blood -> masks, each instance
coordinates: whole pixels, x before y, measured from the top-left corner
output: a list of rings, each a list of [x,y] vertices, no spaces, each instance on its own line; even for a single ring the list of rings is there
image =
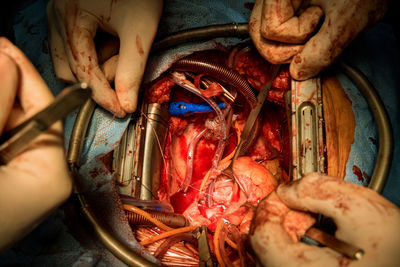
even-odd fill
[[[201,89],[200,82],[200,81],[203,76],[205,76],[205,74],[198,74],[200,75],[196,75],[194,79],[194,84],[196,88]]]
[[[217,145],[216,141],[207,140],[203,138],[199,141],[194,157],[194,163],[193,170],[192,183],[199,180],[202,180],[204,176],[211,167],[212,163],[212,159],[214,156],[216,149]]]
[[[369,183],[371,179],[369,175],[365,172],[363,172],[363,176],[367,182],[369,185]]]
[[[364,178],[362,173],[360,169],[360,168],[355,165],[353,165],[353,172],[357,177],[357,178],[360,182],[364,182]]]
[[[138,35],[136,35],[136,45],[137,51],[139,54],[140,55],[144,55],[144,51],[142,41],[140,36]]]
[[[374,137],[369,137],[369,139],[372,143],[372,144],[376,145],[377,142],[376,139],[372,138]]]
[[[204,100],[197,96],[179,87],[175,87],[173,91],[171,92],[171,96],[170,98],[177,102],[184,101],[184,102],[197,103],[203,103],[204,101]]]
[[[170,200],[171,204],[174,208],[175,212],[179,213],[183,213],[188,207],[195,199],[198,194],[201,183],[204,177],[208,171],[211,167],[213,158],[216,150],[217,145],[217,141],[209,140],[202,138],[197,145],[197,149],[195,151],[193,162],[193,170],[192,179],[189,188],[186,193],[180,191],[171,196]],[[180,157],[185,158],[187,157],[187,143],[186,139],[183,135],[179,140],[180,144]]]
[[[201,94],[204,96],[208,98],[220,95],[221,94],[224,92],[223,89],[218,83],[214,82],[210,84],[210,85],[207,89],[203,90],[201,90]]]
[[[232,202],[235,202],[239,201],[240,197],[240,191],[238,186],[237,185],[236,183],[233,188],[232,197]]]
[[[186,117],[171,119],[167,144],[164,151],[171,152],[171,138],[178,138],[174,144],[179,147],[176,154],[165,153],[165,161],[167,165],[163,168],[162,179],[158,196],[162,196],[164,200],[169,200],[176,213],[184,213],[191,205],[196,204],[201,215],[209,220],[208,229],[214,229],[219,219],[230,206],[232,202],[238,202],[241,198],[240,190],[234,186],[229,204],[213,203],[213,207],[207,207],[204,196],[199,200],[199,190],[204,177],[212,166],[212,161],[219,141],[218,137],[209,137],[210,131],[202,137],[196,146],[193,158],[193,172],[189,187],[185,193],[180,188],[176,193],[176,183],[180,184],[185,172],[180,171],[179,176],[175,176],[177,172],[168,169],[168,162],[177,157],[184,161],[187,159],[188,147],[191,139],[185,129],[192,131],[194,135],[204,129],[204,123],[211,115],[197,114]],[[282,166],[289,170],[290,139],[284,103],[284,93],[290,89],[290,76],[287,68],[284,68],[273,82],[274,87],[268,98],[270,103],[264,106],[262,123],[258,134],[263,140],[258,146],[257,153],[262,153],[262,161],[278,157]],[[235,69],[245,76],[253,87],[258,90],[271,79],[270,64],[261,58],[255,49],[251,49],[250,52],[242,50],[236,58]],[[194,103],[205,102],[202,99],[177,86],[169,85],[169,81],[164,80],[165,85],[172,88],[170,99],[174,101],[182,101]],[[234,109],[237,121],[241,129],[250,111],[243,97],[239,94],[235,102]],[[238,139],[232,127],[225,149],[223,157],[227,156],[236,148]],[[214,59],[219,62],[223,57],[215,56],[207,50],[201,57]],[[164,84],[156,82],[152,89],[157,92],[164,92],[159,88]],[[196,74],[194,82],[199,87],[199,78],[204,75]],[[174,184],[174,190],[170,184],[172,180]],[[252,153],[251,147],[248,155]],[[284,169],[283,175],[287,174]],[[186,128],[189,124],[191,128]],[[169,184],[171,188],[167,189]]]
[[[189,188],[185,194],[181,190],[170,197],[170,202],[171,204],[174,208],[174,212],[181,214],[188,208],[190,204],[192,204],[198,194],[201,183],[201,181],[198,181],[194,183]]]
[[[216,150],[217,141],[213,140],[209,140],[202,138],[199,142],[196,149],[194,157],[193,173],[191,182],[189,188],[185,194],[181,190],[170,197],[170,202],[173,207],[175,212],[182,214],[196,198],[199,192],[200,186],[203,179],[206,174],[211,167],[213,158]],[[237,138],[235,135],[231,135],[228,146],[225,152],[227,153],[231,153],[235,147],[237,142]],[[180,138],[179,142],[185,142],[180,145],[181,148],[185,147],[185,149],[181,149],[180,153],[183,158],[186,158],[187,154],[186,139],[184,138]],[[166,177],[168,173],[164,172],[163,173],[162,183],[167,183]]]

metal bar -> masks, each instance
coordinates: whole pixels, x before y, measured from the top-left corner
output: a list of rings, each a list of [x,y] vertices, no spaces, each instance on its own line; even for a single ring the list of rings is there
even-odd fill
[[[386,180],[389,174],[393,156],[393,132],[388,113],[380,97],[373,86],[365,75],[356,69],[343,62],[338,63],[344,72],[356,86],[366,100],[375,120],[378,130],[379,143],[378,154],[374,170],[368,187],[373,190],[381,194],[386,183]]]
[[[165,38],[161,40],[156,42],[153,46],[151,50],[152,53],[178,45],[182,43],[192,42],[211,39],[221,37],[248,37],[248,25],[245,23],[228,23],[230,24],[213,25],[180,31],[172,34]]]
[[[353,245],[338,239],[333,236],[313,227],[314,228],[310,228],[306,233],[305,236],[311,238],[316,241],[320,244],[328,247],[350,258],[351,259],[358,260],[362,258],[364,254],[363,250]]]
[[[84,140],[87,128],[90,121],[96,105],[92,99],[88,99],[85,104],[81,107],[79,112],[75,120],[70,139],[67,157],[67,161],[70,165],[74,165],[79,166],[79,161],[81,152],[84,142]]]

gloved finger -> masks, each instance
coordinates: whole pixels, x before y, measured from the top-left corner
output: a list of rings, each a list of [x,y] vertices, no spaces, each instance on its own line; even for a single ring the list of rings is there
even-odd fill
[[[9,115],[15,100],[16,92],[17,92],[19,75],[16,63],[7,55],[1,52],[0,53],[0,79],[1,83],[0,96],[0,109],[1,107],[0,116],[0,134],[1,134],[9,118]]]
[[[135,9],[130,10],[132,13],[126,16],[135,20],[134,26],[126,25],[116,26],[120,40],[120,49],[115,81],[115,86],[119,101],[124,111],[129,113],[136,110],[138,93],[146,64],[146,62],[158,25],[161,16],[162,8],[162,1],[156,0],[150,1],[137,1]]]
[[[19,80],[17,96],[18,96],[19,102],[25,114],[25,118],[28,118],[42,109],[52,102],[54,98],[44,81],[34,67],[21,50],[20,50],[7,39],[1,36],[0,41],[0,51],[6,54],[13,59],[13,61],[17,64],[19,71]]]
[[[55,0],[51,0],[47,6],[47,15],[49,31],[48,33],[49,37],[48,36],[50,51],[51,55],[54,69],[57,79],[58,78],[64,82],[73,83],[77,82],[76,78],[72,72],[69,63],[65,50],[64,44],[61,34],[60,36],[61,29],[60,20],[56,18],[55,5]]]
[[[342,9],[330,6],[325,7],[325,19],[323,24],[317,34],[310,38],[308,42],[305,45],[303,50],[297,55],[293,59],[290,66],[290,73],[293,78],[299,80],[304,80],[314,76],[333,63],[354,38],[368,25],[368,16],[356,15],[358,6],[350,4],[347,6],[342,8],[347,10],[344,13]]]
[[[6,38],[2,37],[0,40],[0,51],[10,57],[16,64],[18,69],[19,77],[17,88],[17,96],[18,100],[17,104],[13,106],[11,113],[7,122],[6,128],[11,129],[38,112],[44,108],[52,102],[54,98],[52,94],[38,72],[21,50],[14,45]],[[57,136],[50,138],[60,145],[58,155],[51,158],[53,160],[63,157],[63,153],[61,140],[62,132],[62,123],[56,123],[51,128],[52,131],[57,132]],[[41,157],[32,156],[36,161],[41,159]],[[37,139],[46,138],[42,136]]]
[[[302,43],[309,38],[317,26],[319,21],[323,15],[323,12],[321,8],[316,6],[311,6],[307,8],[298,16],[295,15],[295,9],[291,0],[265,0],[263,4],[261,22],[261,35],[266,39],[280,42],[297,44]]]
[[[249,235],[250,242],[252,247],[263,266],[334,266],[338,264],[340,256],[335,252],[329,249],[308,245],[299,241],[299,236],[304,235],[304,233],[314,222],[309,215],[300,212],[292,211],[284,205],[274,191],[266,199],[262,200],[258,206],[254,217],[252,223]],[[291,236],[290,232],[295,232],[296,237]]]
[[[366,250],[370,249],[373,250],[373,242],[379,242],[386,233],[388,238],[394,234],[399,237],[400,214],[396,206],[375,192],[369,189],[336,178],[314,173],[310,174],[291,184],[278,187],[277,193],[280,198],[289,208],[321,214],[333,219],[337,226],[336,237]],[[382,225],[379,229],[371,228],[371,227]]]
[[[369,205],[358,205],[368,202],[373,202],[381,207],[390,209],[395,206],[375,192],[367,188],[344,181],[343,180],[316,173],[312,173],[288,185],[281,185],[277,190],[277,194],[288,207],[316,213],[320,213],[332,218],[339,222],[347,223],[359,218],[367,216],[369,214],[361,214],[357,211],[361,210],[369,210]],[[375,210],[370,210],[370,213]],[[342,216],[344,214],[347,216]]]
[[[71,14],[66,11],[65,20],[65,28],[66,52],[70,65],[72,71],[79,81],[85,81],[89,83],[93,90],[92,93],[92,98],[100,105],[104,108],[112,112],[115,112],[117,116],[122,117],[126,114],[123,110],[120,105],[115,91],[111,88],[109,83],[98,65],[97,55],[93,39],[97,30],[97,21],[93,16],[85,12],[79,12]]]
[[[261,21],[263,0],[257,0],[253,8],[249,22],[249,33],[255,46],[262,57],[268,61],[273,64],[280,64],[289,63],[292,59],[293,56],[297,54],[303,49],[303,45],[297,44],[286,44],[268,40],[262,37],[260,29],[261,27]]]
[[[114,55],[103,63],[100,67],[106,78],[109,82],[111,82],[115,80],[116,70],[118,63],[119,55]]]

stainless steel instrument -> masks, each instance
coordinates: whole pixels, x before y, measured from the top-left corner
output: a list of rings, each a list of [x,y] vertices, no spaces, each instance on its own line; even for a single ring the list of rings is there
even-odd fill
[[[291,149],[292,163],[291,168],[293,181],[299,179],[308,173],[314,172],[325,173],[325,151],[323,133],[322,94],[320,77],[316,77],[305,81],[300,81],[292,80],[292,88],[290,101],[291,131],[292,144]]]
[[[0,164],[6,164],[23,151],[37,136],[46,131],[55,122],[64,118],[72,111],[83,104],[91,95],[91,90],[87,83],[79,83],[65,88],[63,92],[59,94],[51,104],[41,111],[36,114],[32,117],[10,131],[3,133],[0,139]]]

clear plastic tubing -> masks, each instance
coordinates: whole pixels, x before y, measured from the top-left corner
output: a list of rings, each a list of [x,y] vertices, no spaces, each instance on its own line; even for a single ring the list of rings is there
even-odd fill
[[[184,74],[177,72],[172,72],[171,75],[174,82],[178,85],[192,93],[198,96],[208,103],[214,110],[220,122],[220,128],[222,137],[219,142],[217,149],[212,162],[212,170],[216,169],[223,154],[225,147],[227,139],[227,126],[225,118],[221,110],[218,106],[215,101],[202,95],[200,91],[195,87],[188,82],[187,83]]]
[[[186,164],[186,169],[185,178],[182,184],[182,188],[183,192],[186,192],[189,186],[192,179],[193,172],[193,168],[194,152],[197,145],[197,144],[203,136],[206,133],[207,129],[204,129],[197,134],[190,143],[188,148]]]

